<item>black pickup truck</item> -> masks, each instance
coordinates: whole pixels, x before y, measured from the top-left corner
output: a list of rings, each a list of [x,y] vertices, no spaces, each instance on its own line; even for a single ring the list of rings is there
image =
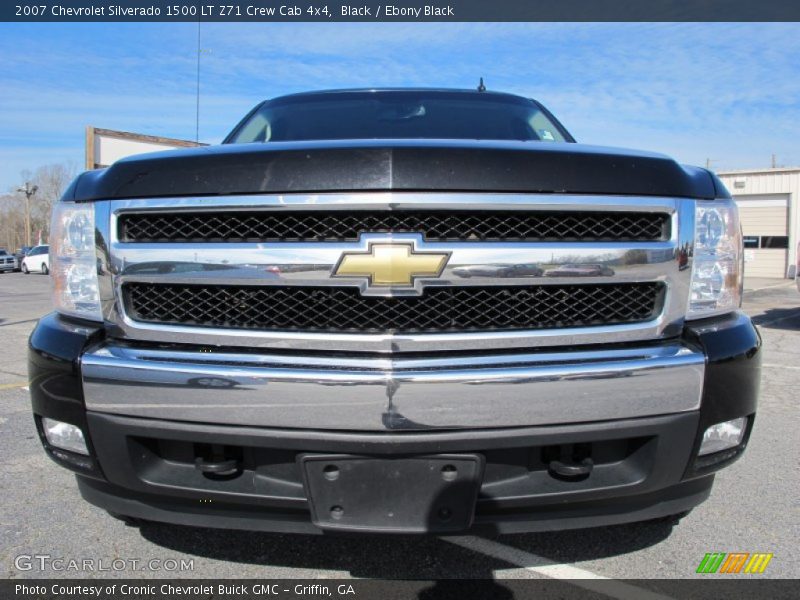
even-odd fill
[[[48,456],[75,472],[84,499],[117,515],[181,524],[291,532],[509,532],[581,527],[660,518],[684,513],[708,498],[716,471],[742,455],[756,412],[761,360],[759,333],[740,309],[742,289],[742,241],[735,204],[714,174],[653,153],[580,145],[539,102],[509,94],[462,90],[386,89],[303,93],[265,101],[243,119],[221,145],[136,156],[78,176],[54,210],[50,256],[56,311],[41,320],[30,338],[30,386],[36,425]]]

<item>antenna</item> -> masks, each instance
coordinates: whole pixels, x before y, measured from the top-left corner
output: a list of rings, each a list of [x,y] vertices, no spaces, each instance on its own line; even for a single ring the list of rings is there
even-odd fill
[[[200,110],[200,79],[201,43],[201,28],[200,30],[201,23],[198,19],[197,28],[197,54],[196,77],[196,139],[195,141],[199,143],[199,132]]]
[[[483,77],[480,77],[479,86],[478,84],[477,91],[480,92],[484,92],[486,91],[486,87],[484,84],[484,82]]]

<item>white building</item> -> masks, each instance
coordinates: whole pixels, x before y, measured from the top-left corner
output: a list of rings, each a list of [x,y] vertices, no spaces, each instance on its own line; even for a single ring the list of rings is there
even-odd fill
[[[717,174],[732,194],[739,208],[745,243],[745,272],[747,276],[764,277],[794,277],[797,260],[797,248],[800,231],[800,167],[717,172]]]
[[[185,140],[113,130],[96,128],[92,126],[87,126],[85,142],[85,168],[89,170],[109,166],[119,159],[138,154],[168,150],[201,146],[205,146],[206,144]]]

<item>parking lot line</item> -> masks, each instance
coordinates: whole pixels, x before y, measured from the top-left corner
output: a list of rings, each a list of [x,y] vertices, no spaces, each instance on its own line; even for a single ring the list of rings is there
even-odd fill
[[[744,292],[754,292],[769,289],[783,287],[787,287],[791,286],[795,284],[794,280],[785,281],[780,283],[757,288],[746,288],[745,286]]]
[[[21,388],[25,388],[29,385],[27,381],[25,382],[19,382],[7,384],[0,384],[0,390],[12,389]]]
[[[487,539],[471,536],[448,537],[440,539],[469,550],[516,565],[530,572],[553,579],[566,580],[576,586],[611,597],[623,600],[667,600],[671,598],[624,582],[614,581],[607,577],[568,564],[558,563],[547,558]],[[603,580],[602,585],[596,582]]]
[[[0,323],[0,327],[22,324],[30,323],[34,323],[38,321],[38,317],[33,319],[28,319],[20,321],[11,322],[5,323]]]

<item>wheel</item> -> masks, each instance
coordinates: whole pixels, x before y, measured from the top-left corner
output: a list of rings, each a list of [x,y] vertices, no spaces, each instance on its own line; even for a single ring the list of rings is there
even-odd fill
[[[23,263],[22,267],[21,268],[22,272],[27,275],[28,274],[30,274],[30,272],[28,268],[26,263]]]
[[[41,266],[41,273],[45,275],[49,274],[49,270],[47,265],[43,263]]]

